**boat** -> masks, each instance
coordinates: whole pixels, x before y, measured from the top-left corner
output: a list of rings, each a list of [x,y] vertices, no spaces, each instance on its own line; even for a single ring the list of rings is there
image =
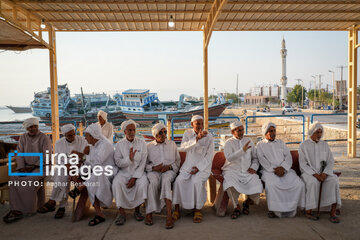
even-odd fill
[[[141,123],[148,123],[153,121],[153,119],[163,119],[167,121],[172,119],[176,122],[180,122],[189,121],[192,115],[203,115],[204,111],[203,105],[200,101],[195,105],[185,102],[182,95],[176,105],[170,106],[165,106],[159,99],[156,93],[150,93],[150,89],[129,89],[119,94],[115,94],[114,98],[126,118],[129,119],[134,119]],[[224,95],[219,94],[215,101],[208,106],[209,117],[219,117],[225,109],[230,103],[225,101]],[[183,118],[181,119],[175,119],[176,118]]]
[[[21,107],[9,106],[5,106],[10,109],[15,113],[31,113],[32,111],[30,107]]]

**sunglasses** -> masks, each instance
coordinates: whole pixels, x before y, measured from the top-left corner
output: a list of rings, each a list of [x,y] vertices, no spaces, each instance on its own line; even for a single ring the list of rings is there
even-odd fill
[[[158,135],[159,134],[160,135],[165,134],[166,136],[167,132],[166,130],[164,131],[159,131]]]

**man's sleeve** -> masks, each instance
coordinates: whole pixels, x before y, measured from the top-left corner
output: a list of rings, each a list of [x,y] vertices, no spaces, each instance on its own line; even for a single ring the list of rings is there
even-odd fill
[[[284,151],[284,160],[280,165],[287,171],[289,171],[291,169],[292,163],[293,163],[291,154],[289,149],[283,141],[282,143]]]
[[[16,156],[17,169],[16,167],[17,170],[21,169],[25,167],[25,160],[23,156],[14,155]],[[22,136],[21,135],[19,143],[17,147],[17,152],[19,153],[23,153],[24,151],[24,139],[23,141],[24,137]]]
[[[300,169],[301,171],[306,173],[310,175],[312,175],[316,173],[309,165],[307,159],[305,152],[305,145],[303,144],[301,144],[298,151],[299,153],[299,163]]]
[[[131,161],[128,154],[125,158],[125,155],[124,157],[121,151],[121,146],[122,148],[121,142],[120,142],[116,144],[115,149],[114,157],[115,163],[119,168],[124,168],[128,167],[131,163]]]
[[[323,172],[324,173],[328,175],[333,175],[334,161],[333,155],[328,145],[327,144],[327,143],[325,143],[326,145],[325,146],[326,150],[325,150],[327,153],[326,166]]]
[[[258,144],[256,147],[256,149],[257,157],[262,167],[268,172],[274,172],[274,170],[271,166],[271,164],[266,158],[262,148],[261,145]]]
[[[180,152],[185,152],[189,151],[194,148],[197,144],[196,138],[190,139],[188,136],[187,131],[185,131],[185,132],[182,139],[181,145],[179,149]]]
[[[199,170],[199,171],[203,171],[209,168],[211,168],[212,162],[214,155],[214,141],[212,135],[209,140],[210,142],[208,145],[204,158],[200,160],[196,166]]]
[[[144,174],[146,162],[147,160],[147,150],[146,143],[144,142],[142,143],[141,154],[138,155],[141,156],[141,160],[138,166],[135,170],[133,177],[134,178],[142,178],[140,177]]]

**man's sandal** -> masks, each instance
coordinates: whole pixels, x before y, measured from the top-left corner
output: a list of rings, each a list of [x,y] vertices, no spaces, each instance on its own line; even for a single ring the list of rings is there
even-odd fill
[[[134,217],[136,221],[143,221],[144,220],[144,216],[139,212],[134,211],[136,212],[134,212]]]
[[[277,217],[273,211],[269,211],[267,214],[268,218],[277,218]]]
[[[175,221],[179,220],[180,218],[180,212],[178,211],[174,211],[172,215],[172,219]]]
[[[56,205],[52,205],[47,202],[48,203],[46,203],[41,207],[37,210],[37,212],[43,214],[48,212],[52,212],[55,211],[56,207]]]
[[[249,215],[250,214],[250,210],[249,207],[250,209],[249,203],[248,205],[245,201],[243,204],[243,206],[242,213],[246,215]]]
[[[174,221],[171,217],[171,219],[168,219],[167,217],[165,227],[167,229],[172,229],[174,226]]]
[[[148,215],[145,217],[145,222],[144,220],[145,225],[151,226],[152,224],[153,226],[153,221],[152,216]]]
[[[231,217],[230,215],[231,219],[237,219],[241,214],[241,213],[240,209],[235,209],[231,215]]]
[[[75,187],[75,188],[68,193],[68,194],[71,198],[76,199],[76,197],[80,195],[80,190],[79,189]]]
[[[309,219],[315,221],[319,220],[319,218],[316,214],[312,212],[311,214],[306,213],[305,216]]]
[[[126,215],[123,215],[119,214],[119,217],[118,215],[115,221],[115,224],[118,225],[124,225],[126,221]]]
[[[6,223],[11,223],[16,221],[20,219],[24,216],[22,212],[18,211],[9,211],[9,213],[5,216],[3,217],[3,221]]]
[[[193,222],[196,223],[201,223],[203,219],[203,216],[201,212],[196,212],[194,213]]]
[[[331,216],[329,219],[330,222],[335,223],[340,223],[340,218],[337,216]]]
[[[63,218],[63,217],[65,213],[65,207],[61,207],[63,208],[59,208],[56,213],[54,217],[55,219],[59,219]]]
[[[105,221],[105,218],[104,218],[100,216],[96,215],[93,219],[89,221],[88,226],[94,226],[99,224]]]

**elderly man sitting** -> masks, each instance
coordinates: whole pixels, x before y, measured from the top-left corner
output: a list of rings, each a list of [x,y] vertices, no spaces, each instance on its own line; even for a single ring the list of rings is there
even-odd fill
[[[306,193],[306,199],[305,203],[306,215],[310,220],[318,220],[318,216],[315,216],[312,211],[313,209],[317,208],[319,201],[321,210],[330,210],[330,221],[333,223],[339,223],[340,219],[336,215],[336,209],[341,207],[341,201],[338,177],[333,173],[334,159],[327,142],[321,140],[323,133],[323,126],[317,122],[311,125],[308,134],[310,138],[306,140],[300,145],[299,154],[299,159],[300,169],[302,173],[301,177],[305,183]],[[319,199],[319,193],[321,190],[321,199]]]
[[[269,211],[267,216],[271,218],[278,217],[294,217],[296,214],[297,207],[303,208],[305,203],[305,189],[304,184],[301,180],[291,168],[292,164],[292,159],[290,151],[282,140],[276,138],[276,125],[270,122],[263,125],[262,130],[265,139],[264,139],[256,145],[257,151],[257,155],[260,163],[263,169],[261,172],[262,174],[262,179],[265,183],[266,197]]]
[[[136,123],[132,120],[122,122],[121,129],[125,133],[125,137],[115,145],[115,160],[116,164],[120,169],[113,182],[112,188],[116,203],[116,205],[119,209],[119,216],[116,218],[115,225],[123,225],[126,221],[125,209],[131,209],[135,208],[134,216],[137,221],[142,221],[144,218],[140,211],[140,206],[147,198],[147,193],[148,181],[145,172],[145,167],[147,159],[147,149],[145,141],[136,137]]]
[[[247,200],[243,203],[243,207],[242,211],[245,215],[249,214],[250,199],[254,201],[257,205],[259,202],[260,193],[264,190],[261,181],[256,173],[259,166],[254,144],[250,138],[244,137],[244,128],[241,121],[235,121],[230,126],[233,137],[226,141],[224,147],[224,152],[226,159],[224,166],[222,167],[224,179],[223,186],[224,190],[227,191],[228,195],[232,202],[235,210],[231,216],[232,220],[239,217],[241,213],[241,209],[238,202],[238,198],[240,193],[247,195]]]
[[[180,156],[176,145],[173,141],[166,139],[166,125],[159,123],[152,127],[152,133],[155,138],[156,139],[147,145],[147,149],[148,153],[146,169],[149,182],[148,189],[148,197],[146,205],[146,214],[145,224],[149,225],[153,225],[152,214],[154,212],[160,212],[166,202],[167,218],[165,227],[168,229],[173,228],[174,224],[172,217],[172,197],[171,184],[175,178],[180,165]]]
[[[100,110],[97,115],[98,119],[98,124],[100,125],[102,132],[102,133],[105,137],[107,139],[112,143],[113,143],[113,138],[114,134],[113,127],[112,123],[108,122],[107,117],[107,113],[101,110]]]
[[[52,179],[54,183],[54,187],[52,191],[51,197],[47,203],[37,210],[38,213],[45,213],[54,211],[56,206],[56,201],[60,202],[58,210],[55,215],[55,219],[59,219],[64,216],[68,198],[68,194],[70,187],[69,175],[61,172],[62,171],[55,171]],[[82,160],[87,143],[86,139],[82,136],[77,136],[75,132],[75,127],[71,124],[67,124],[61,127],[61,132],[64,136],[57,141],[55,145],[56,161],[56,165],[62,165],[66,164],[58,157],[60,153],[68,155],[75,154]]]
[[[38,186],[41,186],[40,181],[44,180],[44,172],[39,176],[11,176],[9,182],[9,189],[10,211],[3,219],[5,223],[10,223],[22,218],[24,214],[32,214],[36,213],[36,209],[42,205],[38,206],[38,196],[37,194]],[[29,118],[24,121],[23,126],[27,131],[20,138],[17,149],[18,153],[43,153],[43,167],[45,164],[46,154],[50,154],[52,150],[50,138],[39,130],[39,122],[37,118]],[[23,174],[30,173],[39,173],[40,161],[39,157],[29,156],[16,156],[17,170],[18,172]]]
[[[90,201],[95,209],[96,215],[88,224],[90,226],[94,226],[105,221],[105,216],[99,207],[110,207],[112,204],[113,195],[112,197],[111,184],[112,180],[117,171],[114,161],[114,149],[111,143],[102,135],[100,126],[95,123],[88,126],[85,131],[85,137],[90,147],[85,152],[87,155],[84,164],[89,170],[86,174],[81,174],[81,179],[85,180],[81,186],[69,192],[70,197],[75,198],[79,195],[82,189],[86,187]]]
[[[201,210],[207,199],[206,182],[210,174],[211,170],[212,161],[214,153],[214,141],[212,135],[206,131],[204,131],[203,117],[196,115],[192,117],[191,122],[192,129],[185,131],[179,151],[186,151],[186,159],[180,170],[180,173],[176,179],[174,185],[173,201],[175,205],[175,210],[173,214],[174,221],[180,218],[180,205],[186,209],[193,209],[194,213],[194,217],[193,219],[194,223],[198,223],[202,222],[203,216],[200,210]]]

